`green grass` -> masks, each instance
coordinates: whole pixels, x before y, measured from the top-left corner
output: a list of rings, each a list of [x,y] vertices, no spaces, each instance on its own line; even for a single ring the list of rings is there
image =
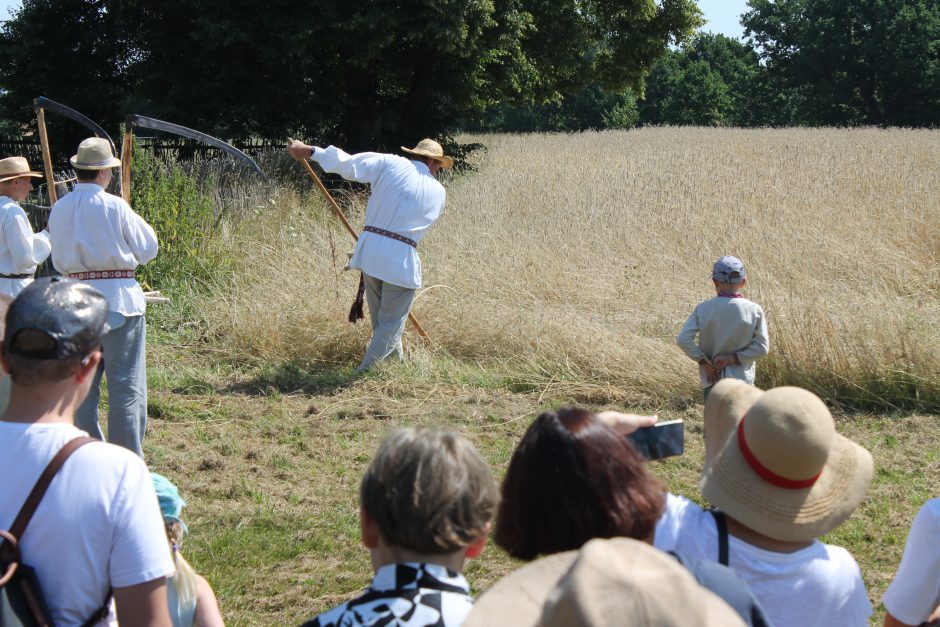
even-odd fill
[[[165,335],[150,348],[150,428],[144,449],[151,467],[176,481],[189,505],[183,513],[191,529],[183,553],[215,587],[227,623],[234,625],[296,624],[356,594],[372,577],[367,552],[359,545],[357,490],[361,475],[383,436],[403,425],[448,427],[468,435],[500,479],[520,435],[539,411],[567,403],[585,401],[581,390],[564,384],[520,385],[522,379],[481,366],[425,356],[409,363],[392,365],[362,378],[350,379],[351,367],[317,372],[300,365],[265,366],[215,362],[209,354],[181,346]],[[860,564],[875,608],[897,567],[912,517],[923,501],[940,493],[940,420],[936,415],[882,414],[837,414],[839,430],[867,447],[874,454],[877,470],[868,500],[826,540],[849,548]],[[695,498],[703,454],[700,400],[692,397],[665,407],[629,407],[636,411],[657,411],[662,419],[682,418],[687,421],[687,453],[680,458],[656,464],[654,470],[674,492]],[[480,559],[470,561],[465,573],[477,594],[518,565],[492,544]],[[590,408],[614,407],[588,402]],[[880,611],[871,624],[880,624]]]

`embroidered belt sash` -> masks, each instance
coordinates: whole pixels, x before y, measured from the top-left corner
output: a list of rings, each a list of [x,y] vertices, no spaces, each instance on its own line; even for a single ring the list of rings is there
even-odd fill
[[[67,277],[80,280],[120,279],[125,278],[135,278],[135,270],[106,270],[102,271],[90,271],[71,273]]]
[[[376,227],[366,225],[363,229],[364,232],[369,232],[402,242],[414,248],[417,248],[417,242],[400,234]]]

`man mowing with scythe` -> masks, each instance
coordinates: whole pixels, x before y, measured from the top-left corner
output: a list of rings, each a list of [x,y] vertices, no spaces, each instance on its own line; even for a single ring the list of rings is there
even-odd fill
[[[311,159],[319,163],[324,171],[338,174],[346,179],[372,185],[365,216],[365,224],[349,266],[361,271],[360,290],[350,318],[360,317],[363,290],[368,304],[373,333],[367,352],[356,370],[357,374],[395,353],[402,359],[401,336],[417,291],[421,286],[421,263],[416,249],[419,241],[441,214],[447,193],[436,177],[440,169],[453,167],[453,159],[445,155],[440,143],[430,139],[422,139],[414,149],[401,147],[409,157],[368,152],[351,155],[334,146],[325,149],[293,140],[286,146],[290,155],[299,161]]]

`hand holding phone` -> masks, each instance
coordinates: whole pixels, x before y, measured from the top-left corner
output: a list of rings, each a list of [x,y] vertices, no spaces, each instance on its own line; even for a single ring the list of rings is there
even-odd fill
[[[684,451],[684,420],[678,419],[640,428],[627,436],[631,441],[639,454],[648,460],[654,460],[681,455]]]

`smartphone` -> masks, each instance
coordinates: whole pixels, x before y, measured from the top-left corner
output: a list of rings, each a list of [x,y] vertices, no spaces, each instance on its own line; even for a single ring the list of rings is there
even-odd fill
[[[638,453],[648,460],[654,460],[681,455],[684,450],[684,422],[680,419],[658,423],[649,427],[643,427],[628,435]]]

